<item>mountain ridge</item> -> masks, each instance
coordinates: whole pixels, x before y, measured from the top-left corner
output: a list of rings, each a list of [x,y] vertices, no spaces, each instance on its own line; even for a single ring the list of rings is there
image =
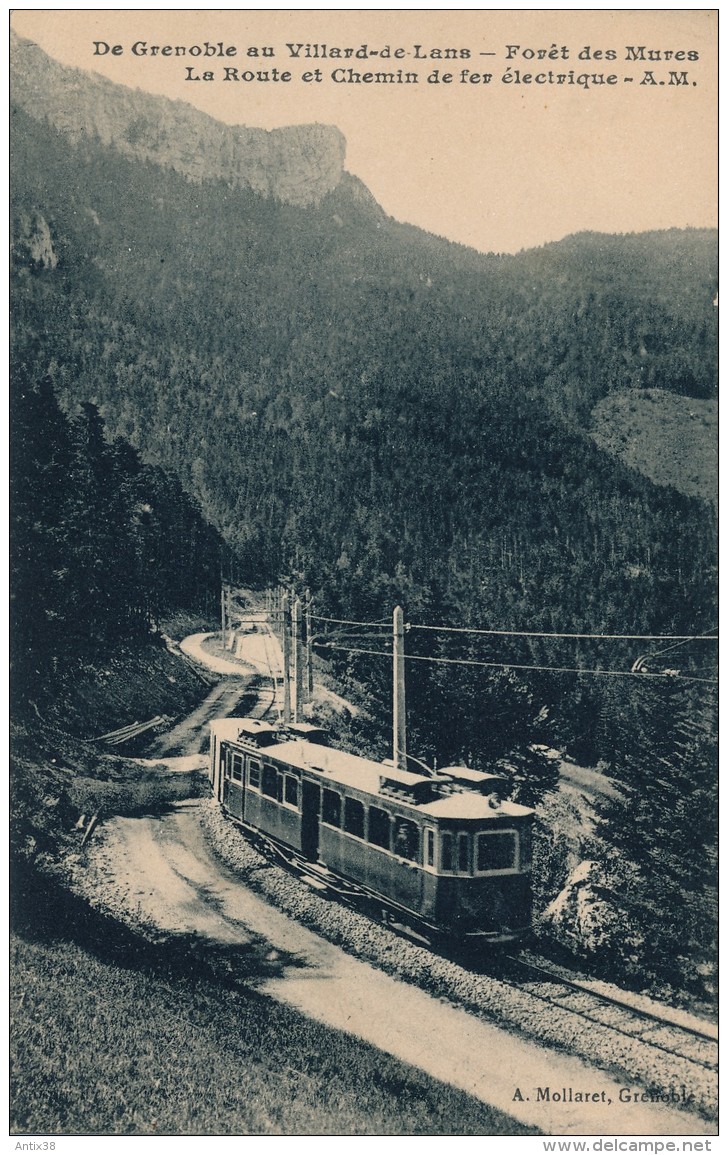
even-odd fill
[[[182,171],[86,132],[89,90],[84,75],[71,70],[59,125],[30,103],[27,67],[21,98],[15,97],[12,149],[16,350],[36,374],[50,373],[62,403],[70,412],[82,400],[98,404],[113,435],[126,436],[145,458],[175,471],[234,549],[249,557],[264,577],[277,569],[303,524],[312,548],[324,511],[306,495],[314,479],[319,499],[326,490],[332,564],[370,548],[380,552],[388,575],[403,561],[459,583],[447,554],[471,538],[473,517],[484,548],[505,472],[523,492],[522,506],[502,512],[534,565],[543,565],[534,540],[564,515],[555,506],[537,532],[532,511],[560,492],[563,505],[584,471],[602,479],[593,485],[594,518],[602,518],[608,489],[632,490],[659,520],[662,499],[593,455],[592,412],[614,390],[661,389],[697,399],[714,396],[714,234],[698,230],[627,235],[582,234],[516,255],[482,254],[389,218],[358,179],[342,171],[337,184],[314,204],[295,204],[211,174],[202,187]],[[414,546],[393,540],[382,511],[407,507]],[[437,562],[430,554],[418,475],[428,475],[431,522],[438,519]],[[167,101],[177,137],[185,137],[187,107]],[[145,96],[99,80],[100,87],[113,101]],[[71,94],[80,83],[82,115],[76,119]],[[624,510],[607,535],[624,533]],[[290,515],[296,501],[308,509],[304,519]],[[620,456],[620,442],[609,440],[609,457]],[[354,453],[342,469],[341,447]],[[504,585],[503,611],[514,599]],[[627,464],[644,466],[644,452]],[[626,535],[620,549],[635,552]],[[637,564],[625,555],[624,573]]]
[[[178,171],[194,182],[222,180],[232,188],[248,188],[262,196],[299,206],[316,204],[341,183],[347,146],[343,134],[334,126],[317,124],[293,126],[270,130],[227,125],[188,104],[134,90],[84,70],[66,67],[53,60],[38,45],[11,32],[10,68],[12,103],[36,120],[46,120],[77,144],[87,136],[118,149],[122,154]]]

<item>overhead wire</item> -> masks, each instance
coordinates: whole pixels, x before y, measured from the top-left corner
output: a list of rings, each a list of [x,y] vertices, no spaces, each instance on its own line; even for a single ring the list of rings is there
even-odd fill
[[[388,625],[391,627],[391,618],[387,618],[381,619],[371,622],[360,621],[347,619],[340,619],[313,614],[311,614],[311,620],[316,621],[343,625],[364,626],[366,627]]]
[[[392,641],[392,629],[388,631],[381,632],[358,630],[338,630],[311,632],[311,638],[314,643],[323,643],[329,640],[339,641],[352,640],[373,641],[380,642],[385,644]]]
[[[694,637],[679,641],[674,644],[663,649],[645,656],[645,662],[653,659],[680,647],[691,641],[704,640],[713,640],[707,637],[710,631],[718,627],[711,627],[704,635],[698,635]]]
[[[663,641],[675,641],[679,643],[702,640],[709,641],[718,640],[717,635],[642,635],[620,634],[567,633],[506,630],[489,630],[476,628],[426,625],[406,623],[404,631],[419,630],[491,636],[518,637],[593,640]]]
[[[404,627],[405,631],[424,631],[494,637],[513,637],[572,640],[617,641],[668,641],[672,644],[645,657],[646,662],[691,642],[720,640],[711,631],[719,627],[713,626],[702,634],[678,635],[605,634],[487,629],[406,623]],[[404,654],[405,660],[488,668],[583,674],[594,676],[629,677],[665,680],[681,680],[717,685],[717,679],[700,678],[678,672],[664,673],[650,673],[645,670],[620,670],[586,669],[578,667],[550,666],[509,662],[487,662],[474,659],[454,658],[409,654]],[[337,641],[314,639],[316,646],[365,655],[391,657],[391,652],[365,649],[338,644],[349,638],[375,641],[381,644],[392,640],[389,633],[378,634],[373,631],[390,624],[387,618],[369,622],[351,619],[342,619],[312,614],[310,620],[327,624],[358,627],[370,631],[368,634],[340,633]]]
[[[663,682],[679,680],[715,685],[719,684],[716,679],[695,678],[689,675],[677,674],[652,673],[636,671],[585,669],[577,667],[560,667],[531,665],[508,662],[487,662],[476,660],[409,654],[403,655],[405,661],[422,661],[443,664],[475,667],[579,674],[586,675],[640,678],[640,680],[657,679]],[[365,655],[391,658],[391,654],[386,651],[379,651],[343,646],[335,643],[319,642],[320,647]]]
[[[700,634],[684,635],[671,635],[667,634],[653,635],[586,633],[542,631],[526,631],[495,629],[484,629],[473,627],[460,627],[411,623],[405,623],[404,627],[405,631],[417,630],[490,636],[547,638],[587,640],[669,641],[679,643],[694,641],[718,641],[718,636],[710,633],[717,625]],[[391,618],[384,618],[368,622],[350,619],[341,619],[320,615],[312,614],[310,620],[335,624],[368,627],[391,625]]]

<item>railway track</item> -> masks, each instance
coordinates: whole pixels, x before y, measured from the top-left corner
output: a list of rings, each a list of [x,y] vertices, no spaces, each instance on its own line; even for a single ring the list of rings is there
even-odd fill
[[[246,708],[247,699],[243,699],[241,707],[246,709],[246,715],[261,720],[266,719],[268,715],[275,712],[276,700],[276,687],[274,678],[264,675],[259,675],[252,677],[249,686],[249,692],[254,698],[254,702],[250,707]]]
[[[264,661],[254,667],[259,671],[250,677],[246,694],[239,704],[240,712],[247,716],[262,720],[278,713],[278,677],[276,673],[276,663],[269,629],[265,625],[261,630],[256,623],[255,632],[262,634],[264,655]],[[243,654],[242,660],[246,661]]]
[[[707,1024],[691,1024],[686,1015],[667,1007],[663,1010],[652,1002],[649,1009],[634,1004],[638,996],[598,991],[589,980],[526,951],[519,955],[498,953],[484,964],[474,965],[472,958],[436,939],[430,927],[408,925],[407,914],[361,887],[339,878],[327,870],[309,862],[301,855],[254,830],[239,824],[267,858],[297,875],[300,881],[319,893],[342,902],[382,922],[395,933],[427,947],[470,969],[491,976],[501,983],[561,1012],[566,1012],[601,1029],[610,1031],[711,1073],[718,1069],[717,1027]]]
[[[711,1072],[718,1071],[717,1029],[710,1024],[698,1024],[680,1020],[689,1017],[665,1007],[662,1014],[653,1002],[649,1009],[639,1006],[626,992],[623,998],[597,990],[589,980],[571,974],[566,969],[524,952],[521,956],[503,955],[503,961],[508,963],[508,970],[497,974],[499,980],[527,994],[540,1002],[570,1013],[599,1027],[608,1029],[656,1050]]]
[[[479,967],[508,986],[560,1011],[566,1012],[594,1025],[710,1072],[717,1072],[718,1062],[717,1029],[708,1024],[697,1026],[678,1021],[680,1013],[666,1007],[662,1015],[653,1003],[649,1010],[634,1004],[626,992],[623,998],[594,989],[591,982],[525,952],[521,955],[499,955],[508,968]],[[291,870],[312,889],[335,898],[379,919],[394,932],[438,952],[442,945],[428,933],[432,928],[422,926],[416,929],[406,924],[406,913],[384,904],[381,899],[362,888],[340,880],[328,871],[315,868],[301,856],[267,839],[258,840],[259,844],[268,857]],[[458,952],[446,948],[443,953],[467,967],[468,963]]]

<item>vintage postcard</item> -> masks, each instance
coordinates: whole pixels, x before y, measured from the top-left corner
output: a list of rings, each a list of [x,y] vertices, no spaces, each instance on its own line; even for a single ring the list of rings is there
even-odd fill
[[[585,1151],[708,1151],[717,1129],[717,10],[15,10],[11,16],[11,588],[12,730],[11,1131],[17,1151],[65,1151],[65,1140],[326,1136],[483,1137],[517,1151],[549,1150],[554,1137],[587,1137]]]

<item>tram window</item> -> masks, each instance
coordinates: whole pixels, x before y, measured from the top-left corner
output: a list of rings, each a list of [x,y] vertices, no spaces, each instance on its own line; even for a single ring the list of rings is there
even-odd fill
[[[394,849],[395,854],[412,861],[419,861],[419,830],[416,824],[407,819],[399,818],[395,820]]]
[[[260,763],[257,762],[249,759],[248,778],[249,786],[256,789],[260,789],[261,771]]]
[[[322,821],[332,826],[340,827],[341,823],[341,797],[337,792],[324,788],[323,792],[322,807]]]
[[[360,838],[364,838],[364,808],[363,803],[356,799],[346,797],[344,800],[344,827],[345,831]]]
[[[262,773],[262,793],[266,796],[273,798],[277,798],[277,772],[274,766],[264,765]]]
[[[461,832],[458,836],[458,872],[466,874],[470,872],[469,835]]]
[[[454,868],[453,857],[453,837],[451,833],[443,832],[440,836],[440,870],[448,872],[452,872]]]
[[[296,779],[290,775],[286,775],[284,782],[284,799],[286,803],[294,807],[298,807],[298,783]]]
[[[425,833],[425,859],[426,865],[431,867],[434,865],[435,843],[435,838],[434,831],[428,828]]]
[[[368,841],[374,845],[390,850],[390,815],[385,811],[375,807],[369,807]]]
[[[235,782],[242,782],[243,778],[243,760],[241,755],[232,754],[231,777]]]
[[[489,871],[503,871],[516,869],[516,837],[513,831],[494,831],[477,835],[477,870],[482,872]]]

